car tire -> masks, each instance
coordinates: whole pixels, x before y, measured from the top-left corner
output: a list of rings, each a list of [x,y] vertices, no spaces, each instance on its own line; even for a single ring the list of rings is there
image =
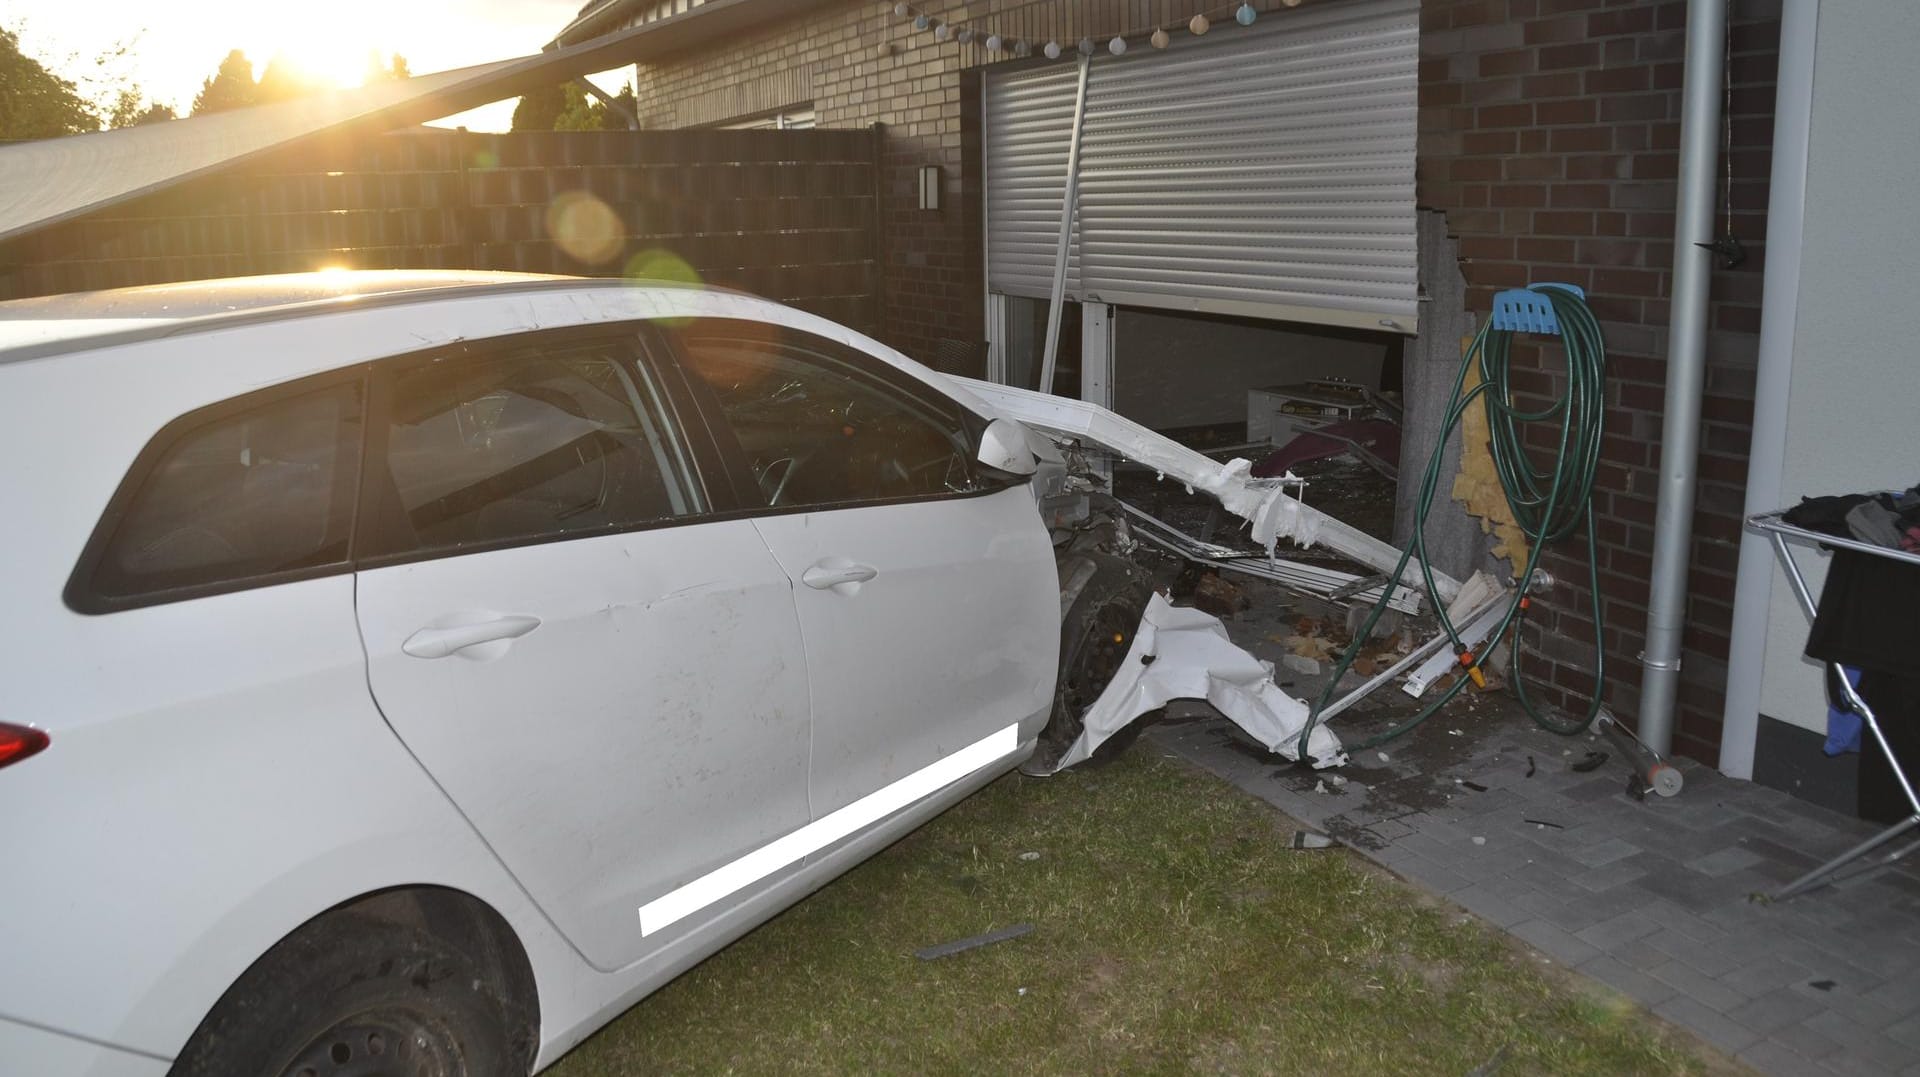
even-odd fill
[[[487,983],[473,960],[438,937],[416,928],[349,913],[321,918],[279,942],[241,976],[201,1024],[171,1069],[171,1077],[230,1077],[238,1074],[295,1077],[490,1077],[530,1072],[531,1043],[516,1043],[514,1012],[496,986]]]
[[[1111,682],[1132,643],[1153,588],[1145,574],[1128,559],[1102,554],[1082,554],[1095,564],[1095,572],[1062,618],[1061,661],[1053,711],[1033,755],[1021,769],[1031,777],[1051,774],[1083,729],[1085,712]],[[1139,736],[1147,716],[1142,716],[1101,744],[1083,766],[1102,766],[1120,755]]]

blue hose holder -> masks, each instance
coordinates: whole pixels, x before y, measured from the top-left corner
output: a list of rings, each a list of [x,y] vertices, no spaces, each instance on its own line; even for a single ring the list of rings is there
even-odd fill
[[[1513,289],[1501,292],[1494,297],[1490,323],[1494,329],[1512,332],[1524,332],[1559,336],[1561,330],[1550,300],[1539,289],[1553,288],[1565,291],[1584,300],[1584,290],[1572,284],[1544,282],[1522,289]]]

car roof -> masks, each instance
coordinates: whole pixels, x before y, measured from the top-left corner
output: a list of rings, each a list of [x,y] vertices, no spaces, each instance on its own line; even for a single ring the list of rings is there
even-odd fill
[[[111,343],[118,344],[185,331],[216,328],[248,321],[273,320],[322,312],[457,295],[588,287],[684,287],[673,283],[483,271],[373,270],[328,270],[315,272],[181,282],[0,301],[0,364]]]

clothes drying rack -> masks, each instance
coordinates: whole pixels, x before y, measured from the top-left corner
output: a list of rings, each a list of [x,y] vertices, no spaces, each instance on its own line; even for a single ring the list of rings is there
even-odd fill
[[[1894,754],[1873,711],[1833,662],[1829,682],[1838,685],[1849,708],[1855,712],[1883,751],[1912,812],[1909,816],[1816,868],[1770,895],[1773,900],[1784,900],[1805,891],[1840,868],[1869,854],[1920,825],[1920,799],[1900,760]],[[1783,521],[1783,510],[1753,515],[1747,522],[1750,528],[1767,536],[1803,610],[1811,621],[1817,614],[1817,605],[1792,550],[1792,546],[1827,546],[1920,565],[1920,555],[1802,528]],[[1889,862],[1904,854],[1904,849],[1889,856]]]

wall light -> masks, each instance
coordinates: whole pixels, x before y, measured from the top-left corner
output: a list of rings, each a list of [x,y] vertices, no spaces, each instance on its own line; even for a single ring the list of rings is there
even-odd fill
[[[920,210],[938,211],[940,207],[940,198],[942,183],[942,168],[938,165],[926,165],[921,167],[919,174],[919,206]]]

